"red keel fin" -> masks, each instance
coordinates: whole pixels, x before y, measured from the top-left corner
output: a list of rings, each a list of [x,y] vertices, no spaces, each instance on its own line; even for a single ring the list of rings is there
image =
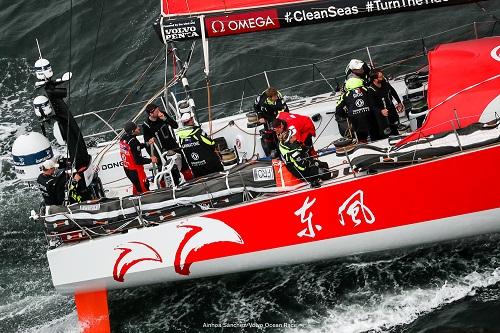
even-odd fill
[[[99,290],[99,291],[75,293],[74,295],[80,328],[81,332],[86,333],[111,333],[110,327],[109,314],[107,300],[107,290]]]

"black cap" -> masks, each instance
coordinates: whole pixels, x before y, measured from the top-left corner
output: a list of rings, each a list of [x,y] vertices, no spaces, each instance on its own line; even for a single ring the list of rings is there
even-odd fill
[[[137,125],[133,122],[127,122],[124,127],[125,132],[129,134],[133,134],[132,133],[137,127]]]
[[[157,107],[158,109],[158,106],[152,103],[146,106],[145,111],[147,115],[151,114]]]

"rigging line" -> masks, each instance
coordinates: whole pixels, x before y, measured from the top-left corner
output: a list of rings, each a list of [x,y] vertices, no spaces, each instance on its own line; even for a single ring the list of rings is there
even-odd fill
[[[492,13],[478,2],[474,3],[479,7],[479,9],[485,13],[486,14],[490,16],[495,20],[495,24],[500,20]]]
[[[96,159],[96,164],[100,163],[106,152],[110,150],[113,146],[114,143],[119,140],[120,136],[123,132],[123,130],[121,130],[119,134],[114,137],[106,146],[102,148],[96,156],[95,161]],[[151,103],[157,98],[164,92],[164,88],[162,87],[159,91],[154,94],[146,103],[147,104]],[[136,121],[139,118],[146,106],[145,104],[132,119],[132,121]],[[168,86],[174,82],[178,81],[178,77],[173,77],[175,78],[172,78]]]
[[[70,12],[69,33],[69,62],[68,66],[69,68],[69,72],[71,72],[72,54],[72,34],[73,6],[73,2],[74,1],[70,0]],[[71,104],[71,80],[69,80],[68,83],[68,95],[67,114],[66,116],[69,120],[69,116]],[[66,128],[66,140],[69,141],[68,139],[69,127],[69,121],[67,121]],[[67,146],[66,153],[67,160],[69,161],[69,142],[66,142]],[[71,161],[72,165],[75,161]]]
[[[104,4],[104,0],[101,1],[101,6],[99,18],[94,46],[92,54],[91,64],[89,74],[84,101],[84,105],[83,109],[86,114],[87,108],[88,96],[91,80],[92,82],[92,76],[95,60],[96,51],[99,40],[99,35],[101,27],[102,19]],[[81,136],[78,136],[75,148],[75,159],[78,152],[78,147],[79,141]],[[85,117],[81,117],[80,125],[79,126],[81,131],[83,127],[85,121]]]
[[[212,137],[212,118],[211,99],[211,95],[210,80],[207,75],[206,81],[207,97],[208,116],[209,126],[209,136]]]
[[[76,147],[75,150],[75,154],[73,162],[70,160],[69,151],[70,140],[69,139],[70,126],[69,124],[71,101],[71,80],[68,80],[68,94],[67,113],[66,118],[67,116],[66,133],[66,155],[67,161],[71,161],[71,168],[72,170],[75,163],[76,157]],[[69,34],[69,71],[71,74],[72,54],[72,32],[73,10],[73,2],[74,1],[70,0],[70,11]],[[69,194],[71,183],[72,175],[65,185],[64,201],[69,202]]]
[[[335,117],[335,113],[332,113],[331,117],[325,125],[321,132],[316,136],[314,141],[313,144],[313,145],[316,144],[317,140],[321,137],[323,133],[328,127],[330,123]],[[320,128],[321,124],[320,122],[320,126],[319,124],[318,129]]]
[[[77,118],[88,115],[92,113],[98,114],[104,112],[113,110],[118,106],[113,106],[115,107],[106,108],[102,109],[92,110],[86,113],[75,116],[75,118]],[[125,104],[122,105],[123,107],[132,106],[139,104],[141,104],[149,100],[149,99],[139,101]]]
[[[154,58],[147,67],[144,71],[137,79],[134,83],[134,84],[131,88],[127,94],[115,109],[111,115],[108,119],[108,122],[110,122],[121,108],[125,102],[129,97],[132,93],[135,87],[146,74],[163,49],[162,45]]]
[[[141,86],[137,89],[136,93],[142,90],[142,89],[146,83],[146,82],[144,79],[143,82]],[[158,68],[162,63],[163,62],[158,62],[158,64],[153,68],[153,72],[157,72],[156,71]]]
[[[90,70],[86,90],[84,102],[84,109],[83,107],[84,112],[87,112],[88,92],[89,93],[90,84],[92,80],[92,76],[95,60],[95,58],[97,47],[99,40],[99,35],[101,27],[102,19],[104,4],[105,0],[101,0],[101,5],[99,19],[96,34],[94,46],[92,54]],[[83,119],[81,123],[83,124]]]

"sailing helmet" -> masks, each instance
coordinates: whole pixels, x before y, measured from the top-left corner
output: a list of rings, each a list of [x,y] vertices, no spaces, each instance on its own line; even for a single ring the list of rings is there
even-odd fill
[[[350,71],[355,70],[359,70],[363,68],[364,62],[360,60],[356,59],[352,59],[349,63],[345,70],[345,72],[347,75]]]
[[[36,61],[34,66],[37,79],[39,80],[46,81],[52,77],[53,75],[52,66],[51,68],[50,62],[46,59],[41,58]]]
[[[35,97],[33,101],[33,107],[36,115],[40,118],[44,118],[52,114],[53,114],[53,110],[49,100],[46,96],[42,95]]]
[[[191,112],[186,112],[182,114],[181,118],[181,122],[184,123],[188,122],[191,118],[192,120],[192,116]]]

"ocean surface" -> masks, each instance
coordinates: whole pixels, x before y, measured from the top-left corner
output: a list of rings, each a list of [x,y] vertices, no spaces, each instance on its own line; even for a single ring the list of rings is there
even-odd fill
[[[110,292],[109,305],[113,332],[239,332],[409,332],[413,333],[472,332],[500,332],[500,235],[490,235],[476,238],[401,250],[175,283],[170,283]],[[10,161],[10,147],[17,136],[28,131],[41,131],[30,105],[36,95],[32,66],[39,55],[34,38],[38,38],[43,56],[50,60],[57,76],[69,70],[75,74],[70,86],[69,104],[75,114],[97,110],[117,128],[134,116],[140,105],[116,107],[146,100],[163,85],[162,46],[150,25],[159,14],[159,2],[30,0],[16,1],[0,0],[0,259],[0,332],[79,332],[73,297],[59,295],[53,288],[46,258],[46,243],[41,224],[28,219],[30,210],[38,207],[41,197],[36,189],[17,182]],[[249,100],[267,86],[263,75],[218,88],[217,83],[268,71],[271,84],[281,87],[291,87],[300,78],[321,73],[333,84],[351,57],[368,58],[363,47],[408,40],[414,42],[370,47],[375,63],[382,65],[412,56],[441,42],[474,38],[474,21],[483,22],[475,25],[478,36],[499,35],[500,24],[490,23],[500,16],[500,0],[491,0],[480,3],[365,18],[210,40],[211,73],[214,101],[237,99],[244,95],[244,105],[213,109],[216,117],[243,111]],[[201,52],[197,46],[189,72],[193,89],[204,87]],[[287,96],[301,97],[328,90],[326,82],[319,80],[313,91],[300,87],[284,89]],[[94,121],[80,121],[86,134],[103,129]],[[316,68],[272,72],[273,69],[307,65],[316,62]],[[405,71],[404,66],[416,65],[410,62],[387,67],[387,72]],[[200,91],[195,94],[201,110],[206,103],[206,95]],[[179,42],[179,48],[185,55],[192,44]],[[422,205],[417,197],[408,199],[408,205]],[[363,50],[344,56],[340,55],[359,49]],[[201,120],[207,119],[207,114],[199,114]]]

